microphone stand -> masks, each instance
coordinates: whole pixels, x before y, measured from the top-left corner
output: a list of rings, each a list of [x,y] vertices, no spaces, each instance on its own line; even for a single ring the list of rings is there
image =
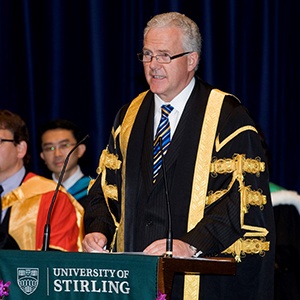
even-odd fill
[[[162,159],[162,165],[163,177],[165,189],[166,200],[168,217],[168,225],[166,243],[166,252],[165,257],[172,257],[173,249],[173,243],[172,224],[171,210],[167,182],[166,169],[165,164],[163,150],[162,143],[162,139],[160,136],[159,140],[160,148]]]
[[[50,223],[51,215],[59,189],[61,185],[69,159],[71,155],[78,147],[81,144],[90,136],[88,135],[87,135],[73,147],[67,155],[63,165],[63,167],[60,174],[57,185],[50,204],[47,216],[47,220],[44,229],[44,237],[42,251],[48,251],[49,249],[50,235]]]

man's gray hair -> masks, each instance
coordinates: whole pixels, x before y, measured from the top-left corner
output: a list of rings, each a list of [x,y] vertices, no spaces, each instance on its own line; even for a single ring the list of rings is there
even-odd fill
[[[151,28],[155,28],[166,27],[174,26],[180,28],[183,34],[182,37],[183,50],[187,52],[189,51],[193,52],[197,52],[200,59],[201,52],[202,42],[201,34],[199,28],[195,22],[183,14],[176,12],[169,12],[167,13],[159,14],[150,19],[147,24],[144,30],[144,37]]]

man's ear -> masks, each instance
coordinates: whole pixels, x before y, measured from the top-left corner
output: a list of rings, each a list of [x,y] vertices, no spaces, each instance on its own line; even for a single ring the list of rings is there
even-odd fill
[[[43,152],[40,152],[40,157],[43,159],[41,160],[45,160],[45,157]]]
[[[86,145],[84,144],[80,144],[78,147],[77,152],[77,156],[78,158],[82,157],[86,150]]]
[[[18,158],[23,159],[25,156],[27,152],[28,146],[26,142],[25,141],[21,141],[18,145],[17,143],[17,149],[18,155],[17,153]]]
[[[199,57],[197,52],[193,52],[189,54],[188,57],[188,66],[189,70],[192,70],[196,68],[198,61]]]

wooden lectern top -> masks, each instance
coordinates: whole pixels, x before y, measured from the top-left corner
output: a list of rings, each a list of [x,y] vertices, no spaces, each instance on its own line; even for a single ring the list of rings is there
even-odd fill
[[[167,300],[170,299],[172,287],[173,279],[175,273],[192,274],[201,274],[230,275],[234,275],[236,271],[236,262],[234,258],[215,257],[209,258],[175,258],[163,257],[159,259],[158,274],[158,289],[163,293],[167,295]]]

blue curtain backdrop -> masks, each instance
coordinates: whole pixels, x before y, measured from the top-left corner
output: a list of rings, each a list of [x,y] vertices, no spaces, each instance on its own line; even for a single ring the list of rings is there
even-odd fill
[[[264,131],[272,156],[271,180],[289,189],[300,191],[300,181],[298,155],[296,144],[300,127],[300,113],[299,77],[300,64],[299,33],[300,1],[296,0],[125,0],[112,1],[91,0],[0,0],[0,109],[9,109],[21,115],[28,125],[31,138],[30,147],[33,171],[40,173],[46,171],[39,156],[40,148],[38,137],[38,128],[47,120],[60,117],[69,119],[79,125],[91,137],[87,143],[88,149],[83,168],[94,177],[100,152],[105,147],[115,114],[119,108],[147,88],[143,73],[142,64],[137,60],[136,53],[142,49],[143,29],[147,21],[155,14],[170,11],[179,11],[194,19],[199,26],[203,36],[203,50],[200,67],[198,74],[205,80],[225,91],[235,94],[241,100]]]

